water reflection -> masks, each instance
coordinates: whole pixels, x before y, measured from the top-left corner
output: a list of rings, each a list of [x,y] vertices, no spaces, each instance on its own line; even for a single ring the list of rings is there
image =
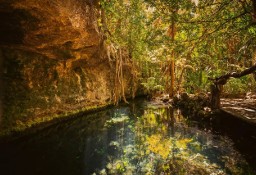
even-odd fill
[[[120,122],[124,118],[125,114],[121,113],[115,116],[120,119],[114,119],[118,122],[112,125],[108,125],[108,130],[112,130],[113,133],[118,133],[118,138],[111,141],[109,145],[115,151],[108,155],[107,165],[94,173],[97,174],[248,174],[249,171],[245,161],[239,153],[232,148],[232,141],[227,138],[212,135],[211,133],[199,130],[194,126],[188,126],[186,119],[181,116],[180,113],[172,108],[164,108],[154,109],[146,108],[143,114],[139,116],[138,115],[136,120],[124,120]]]
[[[167,174],[181,175],[229,174],[254,174],[250,171],[246,162],[233,146],[233,142],[228,138],[215,135],[208,131],[198,129],[197,124],[190,121],[183,117],[180,112],[169,107],[151,107],[142,101],[138,101],[129,105],[107,110],[66,122],[47,129],[36,135],[18,142],[0,146],[0,164],[1,174],[60,174],[65,175],[114,174],[123,174],[127,175],[132,174],[138,175],[143,174]]]

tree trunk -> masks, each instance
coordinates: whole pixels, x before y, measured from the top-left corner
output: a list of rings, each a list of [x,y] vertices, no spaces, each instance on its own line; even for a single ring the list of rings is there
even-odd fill
[[[174,56],[171,60],[170,77],[171,75],[171,83],[169,97],[173,98],[172,97],[174,96],[174,92],[175,78],[174,68],[175,70]]]
[[[170,72],[171,82],[169,96],[171,98],[173,98],[174,94],[175,78],[175,54],[174,49],[172,52],[170,64]],[[171,26],[171,31],[170,36],[172,40],[172,43],[174,43],[175,35],[176,31],[175,26],[174,14],[175,16],[176,11],[174,12],[173,13],[171,24],[170,28]]]
[[[220,98],[223,85],[225,85],[227,82],[231,77],[235,78],[239,78],[245,76],[249,74],[255,74],[256,68],[256,64],[255,64],[249,68],[246,69],[241,72],[234,72],[226,74],[216,78],[210,78],[208,79],[213,81],[213,84],[211,86],[211,105],[212,109],[216,109],[220,108]]]
[[[211,88],[211,108],[214,109],[219,109],[220,107],[220,100],[222,88],[222,85],[212,84],[210,88]]]
[[[252,0],[253,6],[253,12],[252,16],[253,22],[256,22],[256,0]]]
[[[3,94],[4,89],[2,88],[4,88],[3,81],[3,58],[4,60],[2,52],[0,49],[0,129],[2,125],[3,108],[3,98],[4,92]]]

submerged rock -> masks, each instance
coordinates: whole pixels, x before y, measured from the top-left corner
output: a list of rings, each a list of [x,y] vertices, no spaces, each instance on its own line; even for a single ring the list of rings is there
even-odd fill
[[[208,95],[206,94],[201,93],[199,94],[191,94],[183,93],[179,96],[175,96],[173,99],[173,104],[174,106],[179,108],[182,109],[183,112],[185,116],[188,116],[194,118],[204,118],[208,116],[210,112],[211,111],[209,107],[210,105],[210,99]]]

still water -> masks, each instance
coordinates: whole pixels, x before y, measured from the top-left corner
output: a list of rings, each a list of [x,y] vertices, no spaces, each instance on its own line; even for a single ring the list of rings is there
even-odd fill
[[[255,174],[243,155],[236,148],[233,140],[230,137],[214,132],[211,128],[199,127],[199,123],[189,120],[182,116],[179,110],[175,110],[169,107],[156,106],[140,100],[133,103],[105,110],[52,126],[34,135],[12,143],[1,145],[0,156],[0,175],[8,175],[90,175],[111,174],[140,175],[149,174],[165,175],[169,174],[174,175],[222,175],[226,174],[245,175]]]

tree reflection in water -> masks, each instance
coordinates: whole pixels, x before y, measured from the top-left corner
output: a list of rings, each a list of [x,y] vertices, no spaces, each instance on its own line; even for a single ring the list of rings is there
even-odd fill
[[[177,174],[181,175],[190,174],[201,175],[208,174],[245,174],[250,173],[245,162],[240,154],[233,149],[232,145],[232,141],[227,138],[215,135],[209,132],[199,130],[195,125],[191,125],[179,112],[170,107],[165,108],[146,108],[141,116],[136,116],[136,112],[132,109],[134,116],[132,118],[123,113],[117,113],[114,119],[113,118],[106,122],[105,129],[108,130],[115,130],[118,136],[116,140],[112,140],[108,145],[114,149],[108,156],[108,162],[104,168],[95,172],[94,174]]]

